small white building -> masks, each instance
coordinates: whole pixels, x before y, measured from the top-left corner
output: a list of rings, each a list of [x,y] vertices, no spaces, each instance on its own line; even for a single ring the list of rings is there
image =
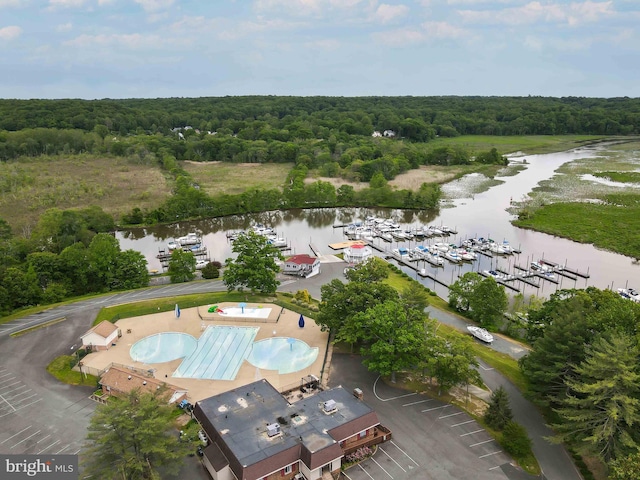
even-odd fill
[[[389,138],[393,138],[397,135],[396,134],[393,130],[384,130],[383,135],[385,137]]]
[[[364,262],[368,260],[373,254],[372,248],[365,244],[352,244],[349,248],[345,249],[343,253],[343,257],[346,262],[350,264],[359,264]]]
[[[288,274],[297,275],[305,277],[310,277],[320,273],[320,262],[317,257],[313,257],[307,254],[298,254],[286,259],[283,269],[283,273]]]
[[[372,137],[376,138],[378,137],[382,137],[382,133],[379,131],[375,131],[372,133]]]
[[[81,336],[82,343],[83,347],[89,347],[93,350],[107,350],[115,343],[121,334],[119,328],[111,322],[105,320],[98,324]]]

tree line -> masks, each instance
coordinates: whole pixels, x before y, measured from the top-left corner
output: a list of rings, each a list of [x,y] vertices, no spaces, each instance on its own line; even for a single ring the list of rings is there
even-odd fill
[[[529,311],[529,323],[536,327],[529,330],[529,338],[533,343],[533,350],[519,361],[521,368],[529,383],[529,394],[546,412],[556,434],[552,441],[569,443],[579,454],[599,458],[610,468],[610,478],[621,480],[637,479],[640,471],[640,334],[640,305],[621,297],[615,292],[589,287],[583,290],[558,290],[540,308]]]
[[[560,135],[564,134],[621,135],[640,133],[640,99],[627,98],[541,97],[537,96],[521,97],[438,96],[424,97],[320,97],[241,96],[229,97],[82,100],[76,99],[50,100],[0,100],[0,130],[16,131],[28,128],[78,129],[84,131],[101,130],[120,134],[159,133],[166,134],[175,128],[190,126],[194,129],[232,133],[241,138],[260,140],[303,138],[329,138],[332,131],[355,135],[370,136],[373,131],[393,130],[398,136],[417,141],[426,141],[434,136],[479,135]]]

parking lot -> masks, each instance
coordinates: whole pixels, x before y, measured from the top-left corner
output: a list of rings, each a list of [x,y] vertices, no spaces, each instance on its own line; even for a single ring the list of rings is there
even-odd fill
[[[495,440],[469,415],[457,407],[415,392],[408,392],[396,389],[376,380],[376,376],[349,359],[347,355],[334,355],[331,379],[346,388],[361,388],[365,393],[365,401],[376,410],[381,423],[393,431],[392,441],[381,444],[373,457],[344,471],[341,478],[348,480],[398,480],[418,478],[428,480],[505,480],[513,477],[505,473],[502,467],[509,464],[512,460],[501,449]]]
[[[2,427],[0,434],[0,451],[4,453],[21,454],[77,454],[80,450],[86,434],[84,430],[74,431],[73,426],[79,418],[89,417],[95,409],[95,403],[85,397],[60,405],[57,412],[47,412],[46,402],[43,402],[46,391],[43,392],[40,386],[28,383],[22,379],[20,375],[4,366],[0,366],[0,420]],[[43,423],[43,420],[53,415],[67,415],[72,419],[65,422]]]

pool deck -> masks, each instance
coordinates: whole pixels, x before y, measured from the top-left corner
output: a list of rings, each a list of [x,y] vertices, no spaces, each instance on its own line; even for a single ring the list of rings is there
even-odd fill
[[[299,386],[302,378],[311,374],[320,378],[328,344],[328,332],[322,332],[313,320],[305,317],[305,325],[302,329],[298,325],[300,314],[273,304],[263,304],[263,308],[272,308],[269,319],[234,318],[211,314],[207,312],[209,306],[181,309],[180,318],[176,318],[173,311],[119,320],[116,324],[122,331],[122,337],[109,350],[97,352],[88,355],[82,360],[87,372],[96,374],[114,364],[123,365],[146,371],[153,370],[154,377],[167,383],[188,391],[188,400],[194,402],[264,378],[280,391]],[[242,327],[254,326],[259,328],[254,341],[275,337],[289,337],[296,338],[319,350],[317,359],[313,364],[297,372],[281,375],[276,371],[259,369],[244,360],[234,380],[212,380],[181,378],[174,378],[170,376],[178,367],[183,359],[159,364],[151,364],[134,361],[129,354],[131,346],[137,341],[152,334],[164,332],[183,332],[199,338],[206,327],[213,325],[228,325]],[[219,308],[236,307],[238,303],[218,303]],[[259,305],[247,304],[250,309]]]

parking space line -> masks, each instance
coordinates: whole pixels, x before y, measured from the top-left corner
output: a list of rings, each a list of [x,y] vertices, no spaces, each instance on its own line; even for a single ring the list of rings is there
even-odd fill
[[[9,448],[12,449],[18,445],[26,441],[30,438],[36,435],[42,431],[40,430],[37,431],[19,442],[13,445],[13,446]]]
[[[37,442],[35,443],[37,444],[43,441],[51,436],[49,433],[47,436],[46,434],[46,436],[42,438]]]
[[[379,375],[374,382],[373,387],[373,392],[376,397],[379,401],[385,402],[401,398],[417,395],[417,392],[410,393],[393,397],[387,399],[383,399],[378,395],[376,391],[376,387],[378,382],[381,377]]]
[[[78,450],[72,453],[72,455],[75,455],[79,454],[79,453],[81,450],[82,449],[78,449]]]
[[[489,368],[485,367],[481,364],[478,366],[482,369],[486,371],[491,371],[495,369],[493,368]]]
[[[32,427],[31,426],[31,425],[27,427],[1,442],[0,441],[0,445],[4,444],[5,443],[16,436],[22,433]]]
[[[358,464],[359,468],[368,476],[373,480],[374,480],[372,476],[363,468],[361,464]]]
[[[3,392],[2,395],[6,395],[6,394],[14,392],[20,390],[24,388],[27,388],[27,385],[23,384],[22,385],[18,387],[13,389],[6,392]],[[29,391],[31,391],[31,389],[26,390]]]
[[[423,413],[432,411],[440,409],[444,409],[453,406],[449,404],[443,406],[435,407],[428,409],[420,411]]]
[[[394,442],[392,441],[394,440],[390,440],[391,445],[392,444],[399,450],[417,466],[419,466],[419,464],[412,458]]]
[[[477,430],[470,432],[459,435],[461,437],[467,436],[470,435],[484,431],[483,429],[478,429],[480,430]]]
[[[489,470],[493,470],[497,469],[501,467],[499,464],[498,466],[496,466],[489,468]]]
[[[376,461],[374,457],[371,457],[371,461],[372,459],[376,464],[377,465],[393,480],[394,477],[386,471],[386,469]]]
[[[483,458],[497,454],[502,453],[502,451],[500,450],[495,452],[494,452],[483,455],[478,457],[479,458]]]
[[[20,400],[20,402],[23,402],[37,396],[37,393],[33,393],[33,394]],[[18,404],[16,410],[20,410],[18,409],[24,408],[24,406],[20,404]],[[27,391],[26,393],[28,393]]]
[[[479,442],[469,445],[469,447],[473,447],[484,444],[489,443],[493,441],[494,441],[494,439],[490,439],[485,441]]]
[[[0,375],[0,378],[13,374],[10,372],[7,373],[3,375]]]
[[[29,389],[22,392],[18,393],[8,399],[14,404],[15,404],[17,399],[21,396],[27,394],[33,390]],[[26,397],[19,401],[23,401],[27,399],[32,397]],[[34,393],[30,396],[36,395],[38,395]]]
[[[5,402],[7,406],[11,408],[14,413],[17,410],[1,395],[0,394],[0,399]],[[11,411],[10,413],[12,413]]]
[[[454,416],[460,415],[466,413],[464,412],[457,412],[455,413],[443,416],[438,417],[438,419],[442,419],[447,418]]]
[[[42,398],[38,398],[38,399],[25,405],[21,405],[15,410],[20,410],[27,407],[32,405],[42,400]],[[36,395],[35,393],[34,396]],[[30,398],[32,397],[27,397]]]
[[[14,380],[16,377],[15,376],[1,381],[0,380],[0,384],[2,384],[9,381]],[[4,375],[7,376],[12,374],[10,373],[6,374],[8,375]],[[5,387],[0,387],[3,388]]]
[[[377,447],[379,448],[377,449],[381,451],[400,468],[406,473],[406,470],[392,457],[381,447]]]
[[[36,454],[40,454],[47,450],[54,445],[60,443],[60,440],[58,440],[56,441],[43,449]]]
[[[352,480],[351,477],[349,477],[345,471],[340,472],[349,480]]]
[[[56,452],[55,453],[55,454],[59,454],[65,450],[70,447],[70,444],[68,444],[63,448],[61,449]]]
[[[434,400],[432,399],[425,399],[427,400],[422,400],[405,404],[401,405],[404,407],[410,406],[422,403],[424,403],[429,402]]]
[[[455,424],[450,426],[450,428],[452,428],[456,427],[470,423],[472,423],[476,421],[472,419],[467,421]]]

